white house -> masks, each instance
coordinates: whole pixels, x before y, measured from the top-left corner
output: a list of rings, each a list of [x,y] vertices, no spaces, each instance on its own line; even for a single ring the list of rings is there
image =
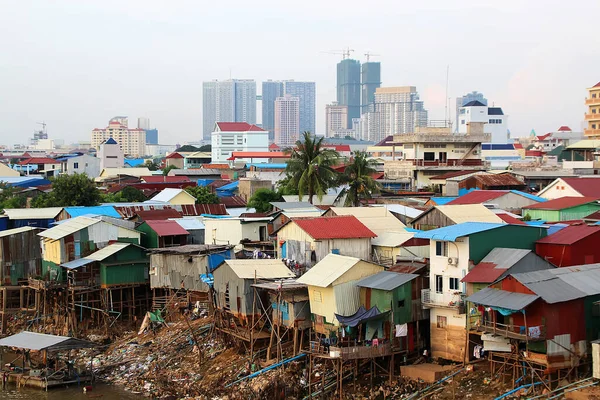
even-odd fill
[[[122,168],[124,165],[124,153],[120,146],[113,138],[109,138],[109,139],[99,145],[99,149],[97,155],[100,161],[100,170],[103,170],[107,168]]]
[[[482,122],[485,124],[484,129],[484,133],[491,133],[491,143],[509,143],[509,138],[507,121],[509,116],[505,115],[500,107],[489,107],[478,101],[474,100],[459,108],[459,119],[458,133],[467,133],[468,125],[473,122]]]
[[[101,171],[100,166],[100,159],[86,154],[82,154],[77,156],[61,159],[62,174],[72,175],[76,173],[79,174],[85,174],[91,178],[95,178],[99,176]]]
[[[546,186],[543,190],[538,193],[539,197],[549,200],[565,197],[591,197],[600,198],[600,177],[596,176],[567,177],[558,178]]]
[[[269,141],[268,134],[269,132],[255,125],[249,124],[245,122],[217,122],[211,135],[212,155],[212,163],[226,163],[228,159],[232,156],[232,152],[269,152]]]

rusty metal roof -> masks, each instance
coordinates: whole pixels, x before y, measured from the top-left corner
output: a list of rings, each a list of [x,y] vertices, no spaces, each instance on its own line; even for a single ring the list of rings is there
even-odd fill
[[[166,236],[184,235],[188,235],[190,233],[180,226],[177,222],[170,220],[150,220],[144,222],[161,237]]]
[[[354,216],[350,215],[344,216],[323,217],[307,218],[295,218],[291,220],[295,223],[315,240],[332,239],[372,238],[378,236],[368,228]]]

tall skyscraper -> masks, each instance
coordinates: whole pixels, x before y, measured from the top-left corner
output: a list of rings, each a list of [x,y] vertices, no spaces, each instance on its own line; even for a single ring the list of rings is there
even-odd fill
[[[241,80],[233,79],[224,81],[211,81],[203,83],[203,138],[209,141],[215,122],[246,122],[250,124],[256,124],[256,82],[253,80]]]
[[[477,101],[481,103],[486,106],[488,105],[488,101],[481,92],[474,91],[463,96],[456,98],[455,121],[455,125],[453,131],[458,132],[460,127],[459,124],[459,112],[460,108],[473,101]]]
[[[326,124],[325,137],[332,137],[339,131],[348,129],[347,120],[348,111],[348,107],[344,105],[339,105],[335,102],[331,104],[326,105]]]
[[[424,108],[424,102],[419,100],[419,96],[414,86],[407,86],[405,87],[397,87],[377,88],[375,94],[375,101],[373,105],[374,112],[364,113],[363,118],[366,122],[363,123],[363,135],[367,140],[380,141],[389,135],[393,135],[414,132],[414,128],[427,126],[428,120],[428,112]]]
[[[344,105],[348,106],[348,119],[347,126],[351,126],[353,118],[359,118],[361,113],[361,80],[360,62],[352,59],[344,59],[337,64],[337,101],[339,105]]]
[[[298,140],[300,132],[300,98],[287,94],[285,96],[277,98],[275,102],[275,143],[285,146],[289,146],[294,144]]]
[[[137,127],[138,129],[149,130],[150,128],[150,122],[149,118],[145,117],[140,117],[138,118]]]
[[[291,80],[283,81],[283,90],[285,95],[290,95],[299,99],[299,110],[300,120],[299,131],[302,132],[308,131],[315,134],[316,95],[315,82],[299,82]]]
[[[262,129],[269,131],[269,139],[273,140],[274,136],[275,118],[275,102],[278,97],[282,97],[284,95],[283,88],[283,83],[280,81],[274,81],[270,80],[262,83]]]
[[[375,102],[375,90],[381,86],[381,62],[366,62],[361,65],[361,114],[372,110],[368,107]]]

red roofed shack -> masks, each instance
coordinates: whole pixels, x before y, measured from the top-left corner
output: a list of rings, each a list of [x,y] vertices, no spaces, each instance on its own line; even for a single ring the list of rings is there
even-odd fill
[[[143,233],[141,240],[143,246],[147,248],[160,248],[186,245],[189,233],[176,222],[172,220],[147,220],[135,229]]]
[[[570,225],[536,242],[536,253],[557,267],[562,267],[585,264],[600,263],[600,226],[576,225]]]
[[[277,232],[277,249],[279,258],[285,258],[290,259],[303,266],[312,266],[321,260],[330,253],[360,258],[369,261],[371,254],[371,239],[377,236],[353,215],[341,216],[305,218],[293,218]]]

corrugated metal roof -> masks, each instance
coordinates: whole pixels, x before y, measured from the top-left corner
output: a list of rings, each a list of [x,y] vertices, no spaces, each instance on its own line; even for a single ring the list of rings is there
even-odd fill
[[[459,197],[432,197],[429,199],[437,205],[445,205],[453,201]]]
[[[181,227],[187,231],[194,230],[204,230],[205,226],[199,219],[195,218],[179,218],[175,219],[171,219],[180,225]]]
[[[476,283],[492,283],[496,281],[507,270],[496,268],[496,264],[491,262],[483,262],[483,261],[473,267],[461,281],[461,282]]]
[[[39,236],[55,240],[57,240],[72,234],[97,223],[102,222],[98,219],[81,216],[83,217],[78,217],[67,220],[60,224],[44,231],[41,232],[37,235]]]
[[[270,204],[274,207],[281,210],[301,209],[312,209],[316,208],[312,204],[308,202],[299,201],[297,202],[271,202]]]
[[[327,287],[348,271],[361,260],[358,258],[333,254],[329,254],[299,278],[297,282],[313,286],[323,287]]]
[[[384,207],[331,207],[331,209],[337,216],[350,215],[354,216],[369,229],[373,232],[378,235],[384,232],[396,231],[397,232],[404,232],[405,225],[388,210]]]
[[[86,258],[82,258],[78,259],[61,264],[59,265],[62,267],[69,269],[76,269],[83,266],[93,263],[95,260],[90,259]]]
[[[49,207],[47,208],[36,208],[14,209],[5,209],[4,212],[11,220],[36,219],[55,219],[58,214],[62,211],[63,207]]]
[[[296,218],[291,220],[315,240],[330,239],[372,238],[378,236],[369,229],[354,216],[348,215],[346,216],[323,217],[311,218]]]
[[[373,275],[362,279],[356,282],[356,286],[389,291],[394,289],[418,277],[420,275],[387,271],[383,271]]]
[[[295,274],[287,268],[281,259],[235,259],[233,260],[224,260],[224,263],[228,265],[239,278],[244,279],[269,279],[294,278]]]
[[[291,219],[293,218],[304,217],[316,217],[321,216],[324,212],[324,211],[317,208],[313,209],[293,209],[289,211],[283,211],[282,214]]]
[[[595,149],[600,147],[600,140],[595,140],[585,139],[572,144],[567,147],[567,149]]]
[[[467,193],[448,203],[448,205],[455,205],[462,204],[460,205],[471,204],[480,204],[488,202],[491,200],[496,199],[510,193],[509,191],[505,190],[474,190],[468,193]]]
[[[175,197],[183,192],[186,195],[190,198],[195,199],[192,195],[186,192],[185,190],[176,188],[165,188],[159,193],[150,200],[155,201],[156,201],[168,203],[170,201]]]
[[[594,295],[600,294],[600,264],[585,265],[544,270],[525,273],[512,274],[513,277],[533,292],[540,296],[549,304],[563,302]]]
[[[409,217],[410,218],[415,218],[424,212],[418,209],[407,206],[400,204],[385,204],[381,205],[391,212]],[[378,206],[371,206],[374,207],[380,207]]]
[[[505,222],[493,212],[483,205],[481,204],[457,205],[449,205],[439,205],[435,207],[451,220],[457,224],[465,222],[478,222],[499,223],[503,223]]]
[[[391,247],[396,247],[401,245],[412,238],[415,234],[412,232],[402,231],[404,232],[384,232],[380,234],[375,238],[373,238],[371,242],[372,246]]]
[[[505,224],[478,222],[466,222],[464,223],[458,224],[427,231],[417,232],[414,237],[418,239],[424,239],[437,240],[450,241],[454,242],[458,238],[485,231],[505,226]]]
[[[510,268],[530,253],[531,253],[531,250],[511,248],[503,248],[497,247],[490,251],[480,262],[485,262],[494,263],[498,269],[506,269]]]
[[[522,209],[530,209],[553,210],[560,210],[577,206],[590,203],[594,203],[598,204],[596,197],[571,197],[568,196],[550,200],[548,201],[524,207]]]
[[[39,229],[34,227],[24,226],[26,227],[22,227],[8,230],[0,231],[0,238],[3,237],[14,235],[34,230]]]
[[[570,245],[591,235],[598,234],[600,231],[600,226],[576,225],[569,225],[537,241],[536,243],[545,244],[549,244]]]
[[[165,236],[184,235],[190,234],[176,222],[171,220],[149,220],[145,222],[146,224],[161,237]]]
[[[71,337],[52,335],[26,331],[19,332],[21,333],[0,339],[0,346],[14,347],[33,350],[41,350],[45,349],[50,350],[59,350],[96,347],[95,343]]]
[[[175,209],[171,208],[162,208],[164,209],[142,210],[136,211],[135,213],[139,218],[139,219],[143,221],[154,220],[161,220],[177,218],[181,217],[181,213]]]
[[[539,202],[545,202],[548,200],[547,199],[528,193],[522,191],[516,190],[511,190],[510,192],[517,194],[532,200]]]
[[[113,206],[101,205],[102,206],[78,207],[65,207],[64,210],[73,218],[90,214],[98,215],[107,216],[115,218],[121,218],[121,216],[116,210]]]
[[[130,246],[134,245],[130,243],[113,243],[109,245],[85,257],[85,258],[89,259],[93,261],[101,261],[109,257]]]
[[[492,288],[485,288],[469,296],[466,300],[473,303],[491,307],[498,307],[515,311],[520,311],[541,297],[537,295],[524,294],[511,292]]]

